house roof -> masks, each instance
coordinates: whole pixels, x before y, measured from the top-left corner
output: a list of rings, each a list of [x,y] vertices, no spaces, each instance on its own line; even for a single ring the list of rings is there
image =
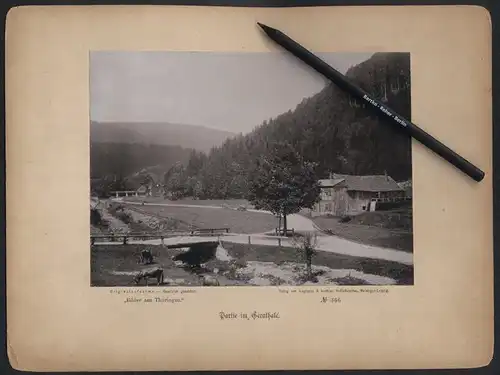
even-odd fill
[[[398,185],[403,189],[411,189],[412,187],[412,180],[406,180],[408,181],[399,182]]]
[[[337,185],[345,180],[344,178],[340,178],[338,179],[327,179],[319,180],[319,183],[321,187],[333,187]]]
[[[373,175],[363,176],[334,174],[331,179],[325,180],[320,180],[320,185],[323,187],[332,187],[337,185],[341,182],[344,182],[348,190],[353,191],[382,192],[389,191],[402,191],[403,189],[398,185],[396,181],[389,176],[383,175]]]

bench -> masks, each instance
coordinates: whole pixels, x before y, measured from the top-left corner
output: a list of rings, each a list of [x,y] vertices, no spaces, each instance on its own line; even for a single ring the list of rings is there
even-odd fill
[[[287,237],[288,237],[288,235],[294,236],[295,233],[294,228],[288,229],[287,230],[285,235],[284,230],[283,228],[275,228],[275,233],[278,237],[278,235],[283,236],[283,235]]]

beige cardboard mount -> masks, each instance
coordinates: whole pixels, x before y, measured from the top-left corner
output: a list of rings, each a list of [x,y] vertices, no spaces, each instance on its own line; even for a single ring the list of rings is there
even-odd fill
[[[7,321],[9,358],[14,369],[41,371],[287,369],[380,369],[476,367],[488,364],[493,353],[493,325],[491,23],[486,9],[469,6],[444,6],[256,8],[165,6],[49,6],[14,8],[8,13],[6,31],[7,185]],[[281,294],[275,287],[199,288],[178,304],[124,304],[125,295],[111,293],[109,288],[89,288],[89,52],[94,50],[265,51],[276,49],[256,27],[256,20],[282,30],[307,47],[319,51],[402,51],[411,53],[412,95],[412,120],[486,172],[486,178],[478,184],[414,141],[413,145],[414,247],[415,285],[389,287],[389,293],[341,293],[341,304],[318,304],[318,295],[305,293]],[[279,312],[280,320],[220,320],[219,312]]]

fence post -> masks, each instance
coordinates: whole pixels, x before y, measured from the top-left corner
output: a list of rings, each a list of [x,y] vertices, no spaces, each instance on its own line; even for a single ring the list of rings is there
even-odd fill
[[[127,235],[124,235],[123,240],[123,245],[126,245],[127,243]]]
[[[281,246],[281,237],[278,237],[278,244],[280,248]]]
[[[250,246],[251,242],[251,237],[249,234],[248,239],[248,243]]]
[[[164,238],[165,237],[161,236],[161,245],[164,246]]]

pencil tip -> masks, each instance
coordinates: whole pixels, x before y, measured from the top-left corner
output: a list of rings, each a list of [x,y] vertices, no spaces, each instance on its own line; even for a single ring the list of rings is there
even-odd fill
[[[267,33],[272,30],[272,28],[266,25],[259,22],[257,22],[257,24],[261,29]]]

